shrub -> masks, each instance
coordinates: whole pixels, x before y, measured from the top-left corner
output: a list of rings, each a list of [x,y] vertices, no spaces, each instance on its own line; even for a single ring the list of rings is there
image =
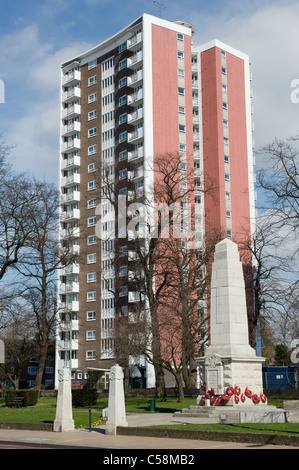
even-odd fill
[[[6,390],[5,400],[6,406],[15,406],[16,404],[16,398],[22,398],[22,402],[18,402],[18,406],[24,406],[24,407],[37,405],[36,404],[38,400],[38,391],[36,390],[8,390],[7,392]]]
[[[76,390],[72,390],[72,405],[75,407],[79,407],[92,406],[96,405],[97,399],[97,390],[95,389],[74,389]]]

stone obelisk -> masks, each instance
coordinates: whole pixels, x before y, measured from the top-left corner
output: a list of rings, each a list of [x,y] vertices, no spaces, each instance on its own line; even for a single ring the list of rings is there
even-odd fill
[[[216,394],[225,394],[227,387],[239,387],[243,390],[247,387],[254,393],[260,394],[263,392],[262,369],[263,357],[256,357],[256,352],[249,344],[247,312],[244,281],[242,265],[239,258],[238,245],[228,239],[224,239],[216,245],[214,259],[212,266],[210,323],[210,344],[205,353],[205,357],[197,359],[199,363],[204,363],[205,380],[207,389],[213,388]],[[252,404],[252,400],[247,400],[246,405]],[[231,404],[235,403],[230,399]]]
[[[123,426],[127,427],[128,425],[126,420],[125,407],[124,386],[123,382],[124,376],[122,368],[116,363],[110,370],[109,383],[108,411],[108,419],[106,425],[105,433],[115,435],[117,426]]]
[[[56,416],[54,423],[53,430],[57,432],[66,431],[70,431],[74,430],[74,423],[72,415],[72,405],[71,382],[71,373],[69,367],[64,367],[59,371],[59,375],[58,377],[59,381],[57,397]]]

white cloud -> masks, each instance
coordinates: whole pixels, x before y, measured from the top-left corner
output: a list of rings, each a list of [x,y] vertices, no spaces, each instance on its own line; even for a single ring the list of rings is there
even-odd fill
[[[59,101],[60,69],[61,63],[92,47],[87,43],[74,43],[70,46],[54,51],[50,42],[44,43],[39,38],[38,26],[34,24],[3,37],[3,46],[0,53],[0,68],[4,71],[3,78],[5,82],[7,99],[0,111],[6,114],[1,129],[7,142],[15,146],[10,155],[11,161],[18,171],[30,171],[38,177],[45,177],[57,183],[59,154]],[[18,90],[15,94],[14,89]]]
[[[208,23],[202,22],[202,29],[199,25],[196,42],[203,42],[216,38],[248,54],[252,62],[253,80],[253,96],[255,132],[256,147],[272,142],[275,137],[283,139],[295,134],[299,131],[299,125],[298,116],[299,106],[292,103],[290,97],[292,91],[290,85],[292,80],[299,77],[298,59],[299,55],[298,29],[299,19],[299,7],[298,2],[281,2],[274,5],[270,4],[248,15],[244,10],[227,21],[220,18]]]

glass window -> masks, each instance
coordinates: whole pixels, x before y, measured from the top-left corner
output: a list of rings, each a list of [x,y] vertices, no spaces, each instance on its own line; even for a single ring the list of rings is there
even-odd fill
[[[96,253],[91,253],[93,254],[88,254],[87,257],[87,264],[91,264],[96,263]]]
[[[96,319],[96,311],[92,310],[94,311],[87,311],[87,321],[91,321]]]
[[[88,283],[92,282],[96,282],[96,272],[90,272],[92,273],[87,273],[87,281]]]

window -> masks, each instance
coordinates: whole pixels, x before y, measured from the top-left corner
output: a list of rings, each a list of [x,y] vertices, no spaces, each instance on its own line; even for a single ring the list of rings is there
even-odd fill
[[[227,102],[223,102],[223,110],[227,110],[228,109],[228,105]]]
[[[123,150],[125,151],[121,151],[119,154],[119,160],[122,161],[127,160],[127,156],[128,154],[127,150]]]
[[[97,166],[95,162],[88,164],[88,173],[90,173],[96,171],[96,166]]]
[[[119,64],[119,70],[121,70],[125,68],[126,68],[127,64],[127,59],[124,59],[120,61]]]
[[[178,77],[180,78],[184,78],[184,69],[178,69]]]
[[[89,146],[88,149],[88,155],[92,155],[96,153],[97,151],[97,145],[95,144],[96,145]]]
[[[122,297],[127,296],[128,294],[128,286],[120,286],[119,296]]]
[[[182,191],[186,191],[187,189],[187,183],[185,181],[181,181],[180,184],[180,190]]]
[[[126,104],[127,102],[127,95],[124,95],[120,97],[119,100],[119,106],[122,106]]]
[[[92,180],[94,181],[89,181],[88,184],[88,191],[96,189],[96,180]]]
[[[224,144],[225,146],[229,146],[229,139],[226,137],[224,137]]]
[[[97,128],[95,127],[88,130],[88,138],[93,137],[97,135]]]
[[[125,266],[120,266],[119,271],[119,276],[122,277],[126,276],[128,272],[128,268],[125,264]]]
[[[227,210],[226,213],[226,218],[231,218],[231,211]]]
[[[90,199],[89,201],[88,199],[87,207],[88,209],[95,208],[96,206],[96,199]]]
[[[227,199],[229,201],[231,198],[230,192],[225,192],[226,201]]]
[[[95,360],[96,357],[95,352],[94,350],[89,350],[87,351],[86,352],[86,360]]]
[[[187,167],[187,166],[186,162],[180,162],[180,170],[182,171],[186,171]]]
[[[97,116],[97,110],[92,110],[94,111],[90,111],[88,114],[88,120],[91,120],[96,118]]]
[[[127,169],[122,169],[124,170],[120,170],[119,173],[119,179],[121,180],[126,179],[127,175]]]
[[[185,153],[186,151],[186,144],[179,144],[179,151]]]
[[[95,340],[96,338],[96,331],[94,330],[90,330],[86,331],[86,340],[88,341]]]
[[[227,120],[223,120],[223,126],[226,130],[228,127],[228,121]]]
[[[87,302],[91,302],[96,301],[96,291],[90,291],[92,292],[87,292]]]
[[[91,245],[96,244],[96,235],[90,235],[89,237],[88,235],[87,241],[87,245]]]
[[[178,92],[179,96],[184,96],[185,94],[185,89],[181,87],[178,87]]]
[[[185,115],[185,107],[183,106],[179,106],[179,114]]]
[[[125,86],[126,86],[127,82],[127,77],[124,77],[120,79],[119,82],[119,88],[121,88]]]
[[[226,182],[230,182],[230,175],[229,174],[225,174],[225,180]]]
[[[227,237],[230,238],[232,237],[232,230],[231,229],[227,229]]]
[[[184,41],[184,35],[180,33],[177,33],[177,40],[180,41]]]
[[[88,283],[92,282],[96,282],[96,272],[90,272],[92,273],[87,273],[87,281]]]
[[[121,143],[126,141],[127,139],[127,133],[126,131],[119,134],[119,142]]]
[[[179,132],[181,133],[185,133],[185,125],[179,124]]]
[[[30,365],[27,369],[27,371],[28,375],[33,376],[35,376],[37,372],[37,367],[31,366]]]
[[[91,61],[88,63],[88,70],[92,70],[91,69],[96,67],[97,65],[97,59],[95,59]]]
[[[127,48],[127,43],[126,41],[124,42],[123,43],[119,45],[118,49],[118,53],[120,53],[126,50]]]
[[[127,195],[127,188],[125,187],[120,189],[119,190],[119,195]]]
[[[88,86],[90,86],[97,83],[97,76],[95,75],[88,78]]]
[[[227,93],[227,85],[223,84],[222,85],[222,91],[223,93]]]
[[[225,59],[226,57],[226,52],[222,50],[221,53],[221,57]]]
[[[125,113],[119,116],[119,124],[122,124],[127,122],[127,113]]]
[[[229,156],[228,155],[224,155],[224,162],[227,164],[229,164]]]
[[[91,103],[96,101],[97,99],[97,92],[96,92],[94,93],[93,93],[89,95],[88,96],[88,103]]]
[[[180,51],[178,51],[178,59],[184,60],[184,52]]]
[[[87,257],[87,264],[91,264],[96,263],[96,253],[91,253],[93,254],[88,254]]]
[[[91,227],[96,225],[96,216],[95,216],[88,218],[88,227]]]
[[[226,67],[222,67],[221,69],[222,75],[226,75]]]
[[[87,321],[91,321],[96,320],[96,311],[87,311]]]

